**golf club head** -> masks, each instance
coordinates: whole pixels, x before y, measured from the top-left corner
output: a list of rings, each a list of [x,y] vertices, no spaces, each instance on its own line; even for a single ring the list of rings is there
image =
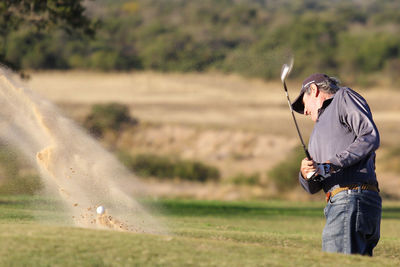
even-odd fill
[[[281,71],[281,81],[284,83],[287,77],[291,71],[293,66],[294,61],[293,58],[291,58],[288,64],[283,64]]]

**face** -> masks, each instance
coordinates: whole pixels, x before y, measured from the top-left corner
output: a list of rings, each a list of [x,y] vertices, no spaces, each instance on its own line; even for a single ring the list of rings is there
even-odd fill
[[[310,90],[311,90],[310,94],[306,93],[304,93],[303,97],[304,109],[304,113],[306,116],[310,116],[313,121],[316,122],[318,118],[318,112],[321,107],[322,107],[323,101],[322,95],[315,84],[311,84],[310,86]]]

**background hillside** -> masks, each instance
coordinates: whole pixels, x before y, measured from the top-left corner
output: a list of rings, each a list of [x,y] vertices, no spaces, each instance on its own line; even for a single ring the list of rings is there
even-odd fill
[[[23,27],[9,36],[5,48],[8,60],[25,69],[76,69],[109,70],[149,70],[186,72],[216,70],[267,79],[277,79],[282,64],[289,55],[295,55],[296,67],[292,77],[302,77],[310,72],[323,71],[338,76],[350,83],[370,86],[379,83],[397,87],[400,68],[400,4],[397,0],[373,1],[339,0],[335,1],[317,0],[297,1],[281,0],[277,1],[257,0],[204,0],[200,1],[178,0],[159,1],[155,0],[98,0],[85,2],[88,16],[98,22],[97,33],[94,39],[53,29],[51,33],[33,32],[31,26]]]

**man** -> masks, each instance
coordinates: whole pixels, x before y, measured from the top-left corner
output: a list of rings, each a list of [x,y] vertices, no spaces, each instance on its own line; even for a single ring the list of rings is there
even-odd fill
[[[302,160],[300,169],[299,180],[303,188],[308,192],[313,194],[323,189],[327,196],[327,205],[324,210],[326,223],[322,236],[322,250],[328,252],[336,252],[350,254],[372,255],[373,249],[380,239],[381,201],[375,171],[375,150],[380,146],[379,134],[366,100],[352,89],[344,87],[339,87],[339,81],[324,74],[317,73],[310,76],[303,81],[300,94],[292,104],[293,110],[310,117],[315,123],[309,142],[309,150],[312,160],[306,158]]]

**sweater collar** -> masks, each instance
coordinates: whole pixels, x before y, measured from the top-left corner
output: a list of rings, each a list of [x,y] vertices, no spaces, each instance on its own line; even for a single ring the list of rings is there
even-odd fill
[[[321,108],[318,111],[318,117],[317,121],[318,121],[320,117],[325,110],[330,104],[332,101],[334,97],[334,95],[331,95],[333,96],[329,98],[324,101]]]

